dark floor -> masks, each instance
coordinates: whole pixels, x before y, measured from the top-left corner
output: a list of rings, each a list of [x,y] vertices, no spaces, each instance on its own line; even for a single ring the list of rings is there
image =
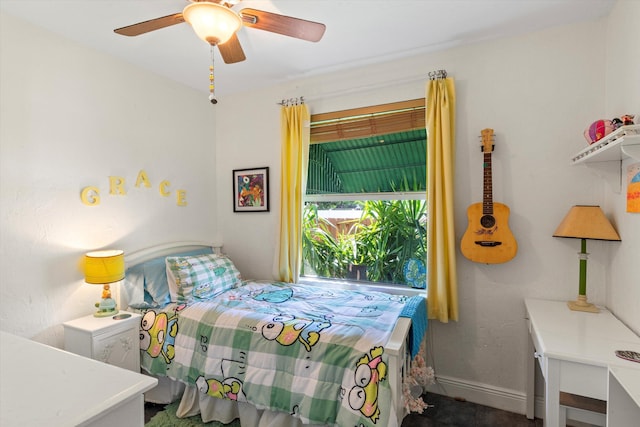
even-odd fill
[[[435,394],[429,393],[422,397],[424,401],[431,405],[423,414],[410,414],[405,417],[401,427],[543,427],[542,419],[529,420],[523,415],[492,408]],[[145,404],[145,423],[158,412],[163,409],[163,405]]]
[[[432,406],[425,410],[423,414],[409,414],[403,419],[402,427],[543,427],[542,419],[528,420],[525,415],[513,413],[447,397],[436,394],[428,393],[422,398],[425,402]]]

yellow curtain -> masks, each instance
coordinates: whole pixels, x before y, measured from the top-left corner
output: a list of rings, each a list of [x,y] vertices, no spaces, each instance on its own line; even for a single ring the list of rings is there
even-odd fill
[[[292,283],[298,281],[301,262],[303,196],[306,188],[310,134],[310,116],[306,105],[283,106],[281,113],[281,123],[282,145],[281,150],[280,223],[278,265],[279,280]]]
[[[456,243],[454,229],[454,196],[455,112],[455,86],[452,78],[430,80],[427,86],[426,110],[427,130],[427,189],[428,211],[428,249],[427,253],[428,279],[428,318],[447,322],[451,319],[458,321],[458,306],[456,260]]]

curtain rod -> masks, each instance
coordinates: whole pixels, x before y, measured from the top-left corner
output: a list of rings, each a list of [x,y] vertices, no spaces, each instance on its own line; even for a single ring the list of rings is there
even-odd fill
[[[381,89],[383,88],[426,80],[423,74],[409,77],[403,79],[387,80],[386,81],[372,84],[359,86],[348,89],[331,92],[328,92],[305,98],[302,102],[309,101],[319,100],[352,94],[362,92]],[[446,70],[435,70],[428,73],[428,79],[432,80],[435,79],[446,78],[447,74]],[[299,98],[289,98],[276,103],[279,105],[286,105],[287,101],[296,100]]]
[[[446,79],[447,75],[447,74],[446,70],[442,69],[440,70],[435,70],[428,73],[429,80],[433,80]]]
[[[300,105],[304,104],[304,98],[305,97],[301,96],[299,97],[284,99],[280,100],[282,101],[275,103],[278,105],[285,106]]]

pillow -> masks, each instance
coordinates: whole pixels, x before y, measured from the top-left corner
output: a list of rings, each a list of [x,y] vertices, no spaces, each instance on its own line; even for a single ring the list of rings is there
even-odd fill
[[[165,260],[166,256],[161,256],[127,268],[125,279],[121,288],[130,307],[142,309],[149,308],[158,308],[163,307],[171,302],[169,287],[166,271]],[[211,248],[204,248],[195,250],[183,252],[172,255],[173,256],[195,256],[209,253],[213,253]]]
[[[172,302],[190,302],[196,300],[204,300],[209,299],[227,290],[239,287],[242,283],[240,274],[230,259],[222,255],[209,254],[192,257],[166,257],[166,271]]]

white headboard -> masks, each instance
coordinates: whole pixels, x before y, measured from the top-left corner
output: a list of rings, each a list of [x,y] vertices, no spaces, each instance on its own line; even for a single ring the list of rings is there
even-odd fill
[[[131,252],[125,252],[125,269],[126,269],[157,257],[166,256],[177,253],[206,248],[211,248],[215,254],[222,254],[222,245],[209,242],[199,241],[178,241],[161,244]],[[124,301],[124,293],[120,291],[119,285],[116,292],[116,302],[119,308],[122,309],[127,307],[127,301]]]
[[[136,265],[156,257],[167,255],[180,252],[185,252],[198,249],[205,247],[209,247],[213,249],[214,253],[221,254],[222,246],[208,242],[198,241],[180,241],[161,244],[131,252],[125,252],[125,262],[126,268]]]

